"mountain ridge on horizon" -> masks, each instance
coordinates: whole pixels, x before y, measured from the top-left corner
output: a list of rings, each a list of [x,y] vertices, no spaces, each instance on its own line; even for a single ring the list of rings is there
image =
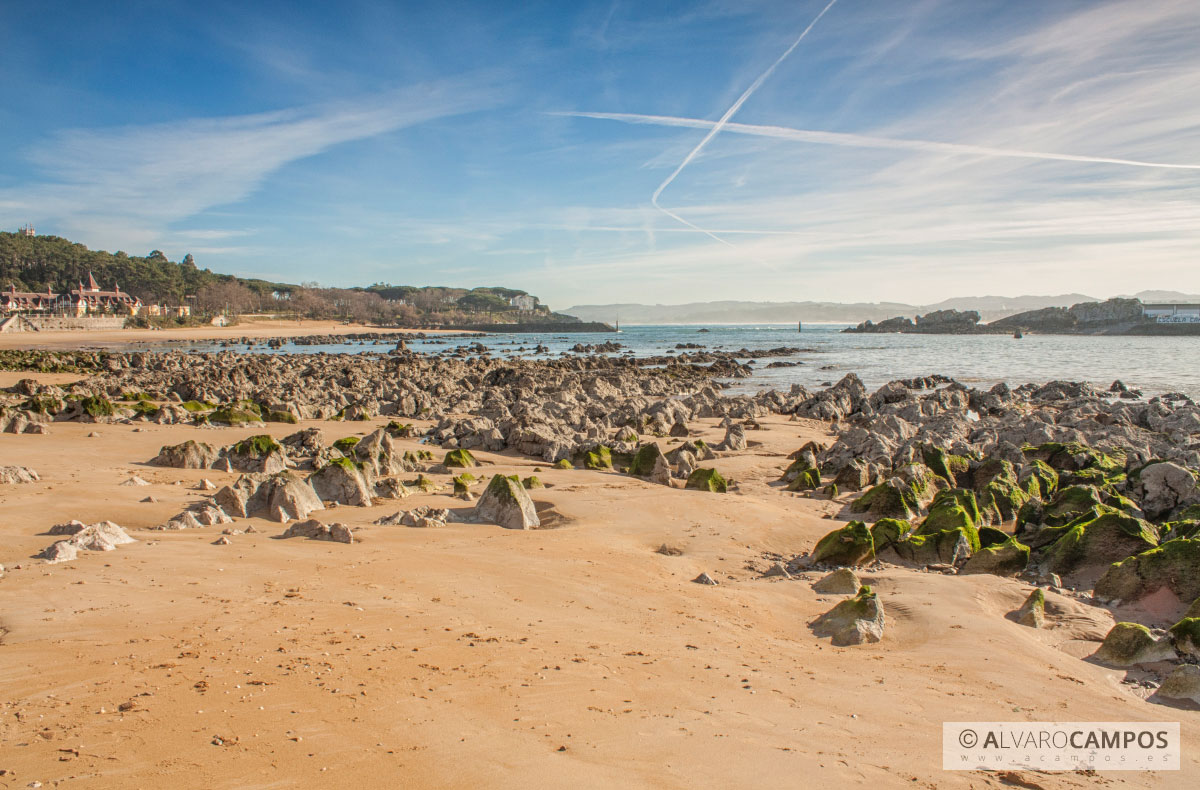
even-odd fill
[[[761,302],[738,300],[725,300],[685,303],[676,305],[627,303],[571,306],[560,311],[587,321],[623,321],[630,324],[759,323],[790,323],[798,321],[842,323],[855,323],[867,320],[877,321],[899,316],[913,316],[944,309],[977,310],[985,323],[1022,312],[1050,307],[1069,307],[1074,304],[1105,300],[1079,293],[1046,296],[1028,295],[1009,297],[991,295],[956,297],[924,305],[915,305],[901,302],[851,303],[816,301]],[[1200,302],[1200,295],[1179,292],[1147,289],[1132,295],[1112,298],[1137,298],[1145,302]]]

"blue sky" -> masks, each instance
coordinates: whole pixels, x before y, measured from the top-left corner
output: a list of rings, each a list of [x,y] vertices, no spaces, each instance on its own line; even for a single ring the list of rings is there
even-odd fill
[[[26,223],[96,248],[144,254],[154,248],[219,271],[293,282],[496,285],[524,288],[555,307],[604,302],[672,303],[716,299],[932,302],[956,295],[1083,292],[1102,297],[1151,287],[1200,292],[1200,8],[1195,1],[837,0],[756,89],[745,95],[829,2],[621,2],[592,3],[78,3],[0,3],[0,66],[7,100],[0,105],[0,228]],[[738,111],[703,141],[742,96]]]

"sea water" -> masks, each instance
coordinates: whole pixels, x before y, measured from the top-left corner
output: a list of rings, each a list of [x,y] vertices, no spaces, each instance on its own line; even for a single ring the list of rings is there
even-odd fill
[[[813,390],[853,371],[871,390],[891,380],[941,374],[972,387],[988,388],[1001,380],[1011,385],[1056,380],[1089,381],[1105,389],[1116,379],[1149,395],[1180,391],[1200,400],[1200,337],[1153,337],[1026,334],[1022,339],[1001,335],[845,334],[846,325],[808,324],[798,333],[796,324],[756,324],[752,325],[652,325],[622,326],[619,333],[495,333],[479,339],[448,335],[408,341],[408,349],[420,353],[434,353],[477,342],[484,344],[493,357],[557,358],[577,344],[621,343],[622,348],[610,355],[654,356],[708,351],[758,351],[784,347],[801,349],[785,356],[761,358],[754,363],[754,376],[730,381],[733,392],[751,392],[764,388],[786,388],[795,382]],[[271,353],[358,353],[387,351],[395,344],[390,341],[350,341],[332,345],[301,345],[286,343],[277,350],[258,345],[247,350]],[[767,368],[775,361],[799,363],[793,367]],[[195,344],[195,350],[218,350],[214,344]],[[675,349],[682,344],[699,344],[703,349]],[[537,345],[548,347],[548,352],[533,354]]]

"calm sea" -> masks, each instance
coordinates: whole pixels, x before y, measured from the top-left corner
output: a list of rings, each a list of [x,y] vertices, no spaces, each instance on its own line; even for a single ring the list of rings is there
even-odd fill
[[[1013,385],[1057,379],[1090,381],[1107,388],[1116,378],[1148,395],[1180,391],[1200,400],[1200,337],[1115,337],[1030,334],[1019,340],[1007,335],[982,335],[842,334],[843,325],[806,325],[801,333],[795,325],[760,325],[720,325],[622,326],[619,334],[563,334],[521,333],[492,335],[480,340],[496,356],[519,354],[533,358],[532,348],[540,344],[550,349],[534,358],[555,357],[575,345],[617,341],[624,347],[618,352],[644,356],[668,354],[679,344],[696,343],[710,350],[737,351],[792,347],[803,349],[792,355],[757,360],[755,377],[733,382],[736,392],[770,387],[785,388],[796,382],[812,389],[854,371],[872,389],[891,380],[934,374],[949,376],[969,386],[988,387],[1001,380]],[[287,345],[271,353],[354,353],[388,351],[392,343],[352,342],[346,344],[307,346]],[[453,338],[410,341],[411,350],[433,353],[475,341]],[[772,361],[797,362],[795,367],[767,369]],[[196,350],[213,350],[212,346],[199,344]]]

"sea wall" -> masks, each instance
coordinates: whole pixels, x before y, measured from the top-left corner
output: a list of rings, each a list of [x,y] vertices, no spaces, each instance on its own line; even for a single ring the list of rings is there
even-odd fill
[[[45,316],[28,316],[27,321],[38,331],[91,330],[95,331],[121,329],[125,327],[127,317],[123,316],[67,317]]]
[[[615,328],[607,323],[597,322],[548,322],[546,323],[474,324],[447,326],[441,328],[489,333],[540,333],[544,334],[579,333],[607,333],[616,332]]]

